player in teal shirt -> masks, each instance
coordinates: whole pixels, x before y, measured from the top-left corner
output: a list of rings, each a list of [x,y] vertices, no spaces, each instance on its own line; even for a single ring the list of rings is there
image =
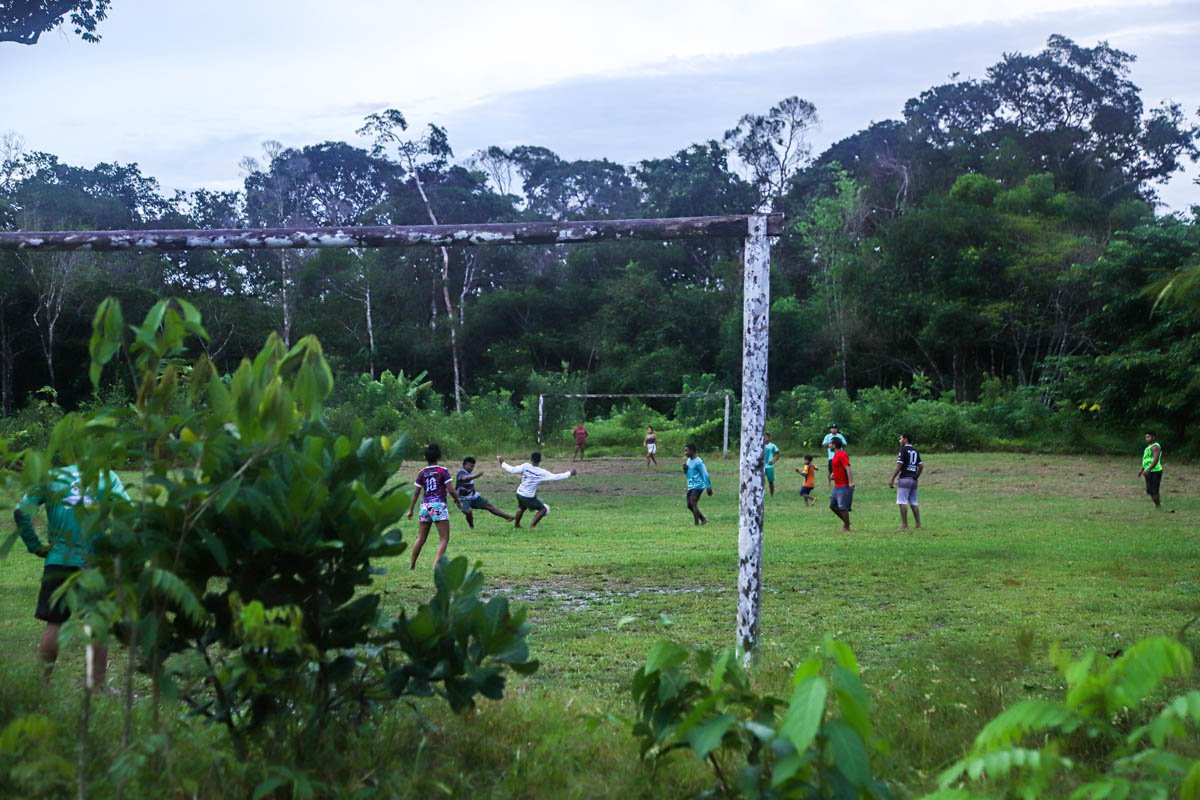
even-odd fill
[[[705,490],[710,497],[713,493],[710,478],[704,461],[698,457],[695,444],[690,443],[685,446],[686,460],[684,466],[687,482],[687,507],[692,511],[695,525],[702,525],[707,524],[708,520],[699,510],[699,502],[702,494]]]
[[[780,450],[771,440],[770,434],[764,434],[765,445],[764,448],[764,458],[766,479],[768,483],[770,495],[773,497],[775,489],[775,464],[778,459]]]
[[[99,477],[99,487],[89,492],[84,486],[78,466],[71,465],[52,471],[50,484],[25,495],[14,512],[14,517],[19,533],[29,552],[45,559],[42,579],[35,616],[47,625],[38,647],[38,654],[45,664],[45,676],[48,681],[58,654],[58,637],[61,626],[71,615],[63,602],[53,603],[53,595],[71,575],[85,567],[93,552],[91,534],[81,524],[82,510],[95,503],[97,497],[130,500],[119,478],[113,471]],[[106,647],[95,645],[94,674],[91,678],[91,686],[95,688],[104,686],[107,661]],[[47,542],[43,544],[33,525],[33,516],[40,505],[47,507]]]

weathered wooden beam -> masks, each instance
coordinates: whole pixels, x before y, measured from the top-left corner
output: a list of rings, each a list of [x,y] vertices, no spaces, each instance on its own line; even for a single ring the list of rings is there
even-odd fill
[[[739,528],[737,640],[747,662],[758,643],[761,619],[764,500],[764,439],[767,393],[770,292],[770,248],[767,217],[753,217],[745,243],[743,296],[743,338]]]
[[[749,216],[732,216],[562,222],[492,223],[457,225],[341,227],[298,227],[250,229],[221,229],[0,232],[0,250],[56,251],[61,250],[120,251],[134,250],[167,251],[234,249],[272,249],[433,246],[548,245],[613,240],[662,240],[723,237],[742,238],[747,235]],[[768,224],[768,235],[776,236],[782,233],[782,215],[771,215]]]

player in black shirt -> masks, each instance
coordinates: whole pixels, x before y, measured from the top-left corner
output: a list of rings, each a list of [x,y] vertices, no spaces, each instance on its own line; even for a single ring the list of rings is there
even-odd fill
[[[923,470],[923,464],[919,452],[912,445],[912,436],[906,433],[899,436],[900,449],[897,458],[897,464],[888,487],[897,489],[897,504],[899,505],[902,522],[901,531],[908,531],[908,511],[911,507],[916,529],[921,529],[921,524],[918,503],[917,481]]]

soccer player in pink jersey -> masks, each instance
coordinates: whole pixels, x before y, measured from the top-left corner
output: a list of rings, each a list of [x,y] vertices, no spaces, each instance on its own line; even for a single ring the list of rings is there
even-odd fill
[[[415,569],[416,562],[428,536],[431,525],[436,525],[439,538],[435,567],[445,554],[450,537],[448,494],[457,502],[459,497],[453,483],[454,479],[449,470],[437,463],[442,455],[438,444],[430,444],[425,451],[427,466],[418,473],[415,482],[417,489],[413,493],[407,517],[412,518],[418,499],[421,498],[417,540],[412,549],[410,569]]]

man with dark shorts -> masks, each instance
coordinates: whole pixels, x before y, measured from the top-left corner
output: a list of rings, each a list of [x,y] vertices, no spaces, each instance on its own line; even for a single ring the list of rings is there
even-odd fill
[[[529,528],[535,528],[540,520],[549,513],[550,507],[537,497],[537,490],[541,482],[562,480],[578,474],[575,468],[562,473],[552,473],[540,467],[541,452],[531,453],[530,461],[514,467],[507,464],[501,455],[497,457],[502,468],[511,474],[519,474],[523,477],[516,491],[518,510],[514,518],[514,527],[520,528],[520,522],[526,510],[535,511],[535,516]]]
[[[1162,464],[1161,460],[1162,452],[1161,444],[1157,442],[1155,431],[1146,431],[1145,436],[1146,446],[1143,454],[1142,467],[1137,475],[1144,478],[1146,486],[1145,491],[1151,498],[1156,508],[1161,508],[1160,493],[1162,474]]]
[[[693,514],[694,525],[704,525],[708,523],[708,519],[699,511],[699,503],[703,492],[707,491],[708,496],[712,496],[713,492],[709,475],[704,461],[698,457],[696,445],[689,442],[685,447],[685,462],[683,468],[686,476],[687,494],[687,506]]]
[[[832,440],[831,446],[835,448],[835,453],[830,463],[832,480],[834,485],[830,497],[830,508],[843,522],[842,532],[851,532],[850,514],[852,510],[852,499],[855,485],[853,481],[852,472],[848,455],[845,451],[843,441],[839,437]]]
[[[914,519],[916,529],[921,530],[921,524],[918,506],[917,480],[923,471],[923,464],[919,452],[912,445],[912,435],[904,433],[899,436],[900,449],[897,458],[897,465],[889,483],[889,488],[897,488],[897,502],[899,506],[902,522],[901,531],[908,531],[908,510],[911,509]],[[900,482],[897,487],[897,476]]]
[[[111,471],[99,477],[99,488],[85,489],[79,468],[75,464],[52,471],[49,486],[34,490],[24,496],[14,511],[14,518],[20,535],[29,552],[46,559],[34,618],[47,623],[36,652],[45,664],[44,677],[49,682],[58,654],[58,640],[61,626],[71,616],[64,600],[54,601],[54,593],[73,575],[85,567],[93,551],[91,534],[83,529],[77,507],[87,508],[96,503],[97,498],[128,501],[129,497],[116,473]],[[89,645],[90,657],[88,686],[94,690],[104,688],[107,668],[107,649],[101,645]],[[47,543],[42,543],[33,525],[33,515],[40,504],[47,508]]]
[[[483,475],[482,471],[475,473],[476,459],[473,457],[466,457],[462,463],[462,468],[457,471],[455,487],[458,493],[460,507],[470,528],[474,529],[473,516],[473,509],[485,510],[510,522],[514,521],[515,517],[504,512],[491,503],[476,490],[474,481]]]
[[[584,458],[588,435],[588,432],[582,421],[581,421],[572,432],[575,447],[573,452],[572,461],[576,460],[577,455],[582,462]]]

